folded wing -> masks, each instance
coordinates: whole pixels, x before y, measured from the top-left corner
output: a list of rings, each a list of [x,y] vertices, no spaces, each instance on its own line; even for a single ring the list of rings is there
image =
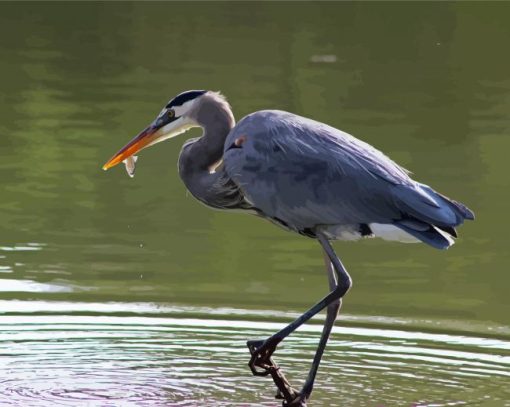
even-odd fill
[[[250,202],[267,216],[280,221],[295,231],[314,228],[319,225],[392,224],[406,231],[419,239],[431,244],[430,234],[437,235],[439,240],[447,230],[462,223],[464,219],[473,219],[473,214],[468,208],[437,193],[427,186],[413,181],[405,170],[375,148],[343,132],[319,122],[281,111],[261,111],[248,116],[238,123],[226,140],[224,156],[225,169],[230,177],[240,188]],[[234,141],[242,136],[244,141],[238,149]],[[433,246],[442,248],[446,243],[433,244]]]

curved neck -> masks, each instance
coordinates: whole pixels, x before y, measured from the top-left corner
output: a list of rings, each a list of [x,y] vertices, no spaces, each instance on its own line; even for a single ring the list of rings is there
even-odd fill
[[[230,112],[230,117],[223,113],[213,115],[207,120],[201,121],[197,120],[203,129],[203,135],[191,146],[192,161],[199,171],[204,170],[208,171],[211,166],[220,161],[223,155],[225,140],[235,123],[232,113]]]
[[[231,110],[227,102],[213,95],[209,98],[206,98],[202,101],[193,118],[203,129],[203,136],[197,139],[188,140],[183,147],[179,159],[179,173],[188,190],[198,199],[207,204],[215,199],[214,194],[216,193],[215,188],[211,188],[220,176],[218,173],[211,173],[210,169],[222,159],[225,139],[235,124],[235,120]]]

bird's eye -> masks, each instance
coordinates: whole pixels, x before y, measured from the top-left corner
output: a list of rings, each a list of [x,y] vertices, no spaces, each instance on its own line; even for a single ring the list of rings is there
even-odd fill
[[[175,111],[173,109],[169,109],[171,110],[168,110],[168,114],[169,118],[174,118],[175,116]]]

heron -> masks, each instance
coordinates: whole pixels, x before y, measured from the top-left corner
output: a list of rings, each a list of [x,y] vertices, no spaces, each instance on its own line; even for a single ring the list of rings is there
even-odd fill
[[[423,242],[436,249],[448,249],[458,235],[455,228],[467,220],[474,220],[474,213],[464,205],[411,178],[409,172],[374,147],[342,131],[323,123],[281,110],[263,110],[249,114],[236,123],[229,102],[219,91],[191,90],[179,94],[167,103],[153,122],[121,149],[102,168],[106,170],[128,159],[140,150],[176,136],[194,127],[202,127],[202,135],[184,142],[178,161],[178,172],[185,186],[195,198],[207,206],[217,209],[243,211],[265,219],[284,229],[318,241],[322,248],[330,293],[292,322],[265,340],[249,340],[247,344],[251,355],[249,366],[254,375],[263,376],[271,375],[285,406],[305,406],[310,398],[321,359],[345,295],[352,286],[351,277],[330,243],[334,240],[357,240],[374,237],[401,242]],[[272,357],[277,346],[289,335],[315,315],[325,309],[326,317],[316,352],[303,385],[299,391],[292,387]]]

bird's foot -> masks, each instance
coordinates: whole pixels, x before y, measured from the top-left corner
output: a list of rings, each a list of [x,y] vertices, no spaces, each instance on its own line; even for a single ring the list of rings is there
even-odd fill
[[[280,390],[278,389],[274,399],[277,399],[284,400],[282,404],[283,406],[284,407],[306,407],[306,400],[301,399],[301,394],[295,388],[291,387],[291,396],[290,400],[286,400],[284,396]]]
[[[267,340],[254,340],[246,342],[252,356],[249,363],[249,366],[253,374],[259,376],[264,376],[271,375],[278,391],[275,397],[283,400],[283,406],[306,407],[306,404],[291,404],[299,397],[299,393],[292,387],[284,375],[280,368],[271,357],[275,350],[277,345],[281,341],[270,338]]]
[[[254,376],[266,376],[279,367],[277,366],[271,358],[280,340],[273,337],[271,337],[266,340],[251,340],[246,342],[251,354],[251,358],[248,364]]]
[[[307,407],[307,399],[309,398],[300,393],[296,393],[296,395],[293,400],[292,399],[289,403],[286,399],[282,404],[283,407]]]

